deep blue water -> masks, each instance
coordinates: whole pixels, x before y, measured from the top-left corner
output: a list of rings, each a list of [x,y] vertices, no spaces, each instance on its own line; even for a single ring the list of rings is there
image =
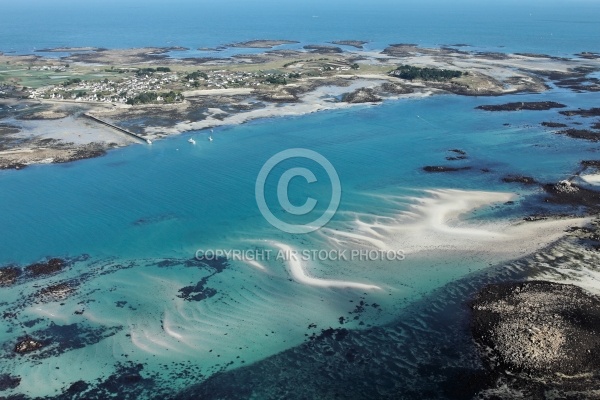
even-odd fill
[[[0,51],[30,52],[34,49],[63,46],[91,46],[113,48],[156,46],[212,47],[252,39],[288,39],[308,43],[323,43],[334,40],[351,39],[368,40],[368,49],[381,49],[391,43],[415,43],[425,46],[463,43],[490,50],[549,53],[555,55],[566,55],[584,51],[600,51],[597,39],[600,29],[600,2],[589,0],[559,1],[515,1],[489,2],[470,0],[453,1],[429,0],[414,2],[391,1],[351,2],[338,0],[293,2],[224,0],[219,2],[186,0],[170,2],[133,0],[124,2],[113,0],[82,2],[71,0],[44,1],[39,0],[26,0],[17,2],[4,2],[0,16]]]

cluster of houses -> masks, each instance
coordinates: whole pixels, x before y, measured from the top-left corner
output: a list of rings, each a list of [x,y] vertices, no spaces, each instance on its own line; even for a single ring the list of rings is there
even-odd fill
[[[111,80],[107,78],[93,81],[74,79],[69,79],[66,83],[27,90],[27,97],[31,99],[50,99],[89,102],[101,102],[124,103],[144,93],[153,92],[159,94],[156,101],[163,101],[159,92],[179,91],[197,89],[216,89],[238,87],[258,87],[271,85],[279,83],[278,78],[299,78],[302,73],[298,71],[290,74],[283,74],[278,71],[256,71],[252,72],[221,70],[192,73],[176,72],[148,72],[127,70],[134,73],[125,75],[123,80]],[[344,70],[350,69],[347,65],[334,63],[325,66],[321,63],[319,67],[315,65],[313,70],[321,71]],[[40,70],[49,69],[56,70],[61,67],[64,72],[67,66],[58,67],[53,66],[35,67]]]
[[[33,99],[52,99],[91,102],[112,102],[125,103],[129,99],[146,92],[159,92],[162,90],[172,90],[171,87],[179,82],[181,78],[177,73],[168,73],[158,73],[142,75],[141,76],[135,75],[121,81],[115,81],[107,79],[96,81],[90,81],[84,80],[66,85],[62,85],[48,86],[36,89],[30,89],[28,93],[28,98]]]

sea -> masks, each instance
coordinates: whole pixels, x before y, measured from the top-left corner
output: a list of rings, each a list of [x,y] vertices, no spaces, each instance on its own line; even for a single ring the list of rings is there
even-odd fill
[[[105,156],[65,164],[33,165],[21,171],[0,171],[0,266],[24,266],[54,257],[66,260],[68,267],[55,275],[34,279],[23,276],[17,285],[0,288],[2,374],[21,377],[20,384],[1,393],[29,398],[175,398],[392,398],[403,390],[403,399],[429,390],[428,398],[461,398],[447,383],[456,379],[452,364],[475,371],[482,368],[469,340],[465,302],[483,276],[524,277],[528,271],[501,268],[529,252],[515,244],[543,233],[513,226],[526,216],[542,212],[573,212],[544,202],[540,187],[502,181],[508,175],[530,176],[546,184],[573,177],[583,159],[594,159],[600,145],[556,134],[540,125],[544,121],[590,124],[591,120],[564,117],[555,110],[492,113],[474,108],[480,105],[520,101],[557,101],[573,109],[598,106],[599,94],[554,88],[547,92],[487,98],[444,95],[408,98],[296,116],[254,120],[247,123],[181,134],[157,141],[109,151]],[[600,2],[588,0],[562,1],[371,1],[140,1],[25,0],[3,4],[0,16],[0,51],[10,54],[64,55],[36,50],[60,47],[186,47],[171,56],[223,57],[261,51],[256,49],[199,50],[254,39],[285,39],[299,42],[277,48],[292,49],[350,39],[366,41],[365,51],[379,51],[393,43],[412,43],[422,46],[464,45],[469,51],[522,52],[571,57],[582,51],[600,52]],[[340,202],[328,223],[308,233],[285,231],[267,221],[256,200],[260,188],[274,217],[291,223],[311,225],[313,214],[324,214],[337,194]],[[289,179],[288,196],[293,208],[314,199],[314,213],[296,217],[281,203],[279,176],[299,169],[312,171],[315,179],[296,177]],[[301,155],[306,149],[325,157],[336,175],[314,159],[297,157],[278,162],[263,181],[257,179],[269,159],[290,149]],[[14,355],[14,344],[27,335],[44,341],[46,347],[27,355]],[[423,166],[450,165],[460,169],[449,173],[426,173]],[[62,284],[70,288],[62,295],[46,296],[43,289]],[[427,386],[435,374],[442,386]]]

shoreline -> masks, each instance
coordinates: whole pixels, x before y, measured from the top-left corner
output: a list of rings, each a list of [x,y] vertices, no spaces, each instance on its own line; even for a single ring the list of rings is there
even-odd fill
[[[13,67],[0,70],[14,84],[0,87],[0,124],[20,131],[18,145],[5,134],[0,141],[0,169],[21,169],[30,164],[67,161],[98,156],[102,153],[86,151],[70,133],[58,130],[62,121],[88,111],[117,125],[141,119],[149,120],[146,126],[126,125],[128,129],[152,141],[171,135],[189,131],[243,123],[255,119],[303,115],[324,110],[347,108],[357,104],[379,104],[384,101],[426,96],[441,93],[471,96],[499,96],[524,92],[543,92],[549,89],[547,82],[552,81],[572,87],[594,89],[586,86],[587,74],[600,69],[600,59],[568,59],[539,55],[469,52],[446,47],[424,48],[413,45],[397,44],[380,51],[340,50],[332,53],[330,46],[313,46],[303,50],[271,50],[256,54],[238,55],[213,61],[165,56],[171,48],[111,49],[86,48],[85,53],[77,53],[56,59],[37,56],[0,55],[0,61],[10,62]],[[113,101],[94,101],[41,98],[42,93],[61,93],[69,86],[46,86],[58,76],[59,80],[96,74],[98,82],[85,80],[76,86],[110,89],[109,85],[140,81],[139,71],[155,65],[165,65],[168,72],[142,77],[141,81],[163,79],[168,87],[180,88],[184,100],[170,104],[128,105]],[[447,80],[402,79],[390,73],[398,64],[441,71],[447,68],[461,72],[464,76]],[[42,121],[57,131],[47,147],[38,144],[38,129],[19,126],[24,119]],[[113,133],[114,140],[108,139],[109,133],[104,132],[92,147],[106,151],[131,144]],[[194,80],[195,88],[181,78],[195,70],[208,77]],[[280,84],[264,83],[273,77],[290,75],[290,81]],[[228,87],[235,76],[242,77],[249,86]],[[92,131],[89,124],[79,124],[76,130],[86,134]],[[250,45],[267,44],[278,45],[279,41],[249,41]],[[18,84],[26,81],[34,82],[39,88]],[[55,158],[48,156],[48,147],[56,153]],[[260,72],[267,68],[280,74]],[[23,92],[33,98],[23,99]]]

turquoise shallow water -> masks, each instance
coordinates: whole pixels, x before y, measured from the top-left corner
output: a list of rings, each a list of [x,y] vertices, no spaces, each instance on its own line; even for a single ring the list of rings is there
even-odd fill
[[[463,216],[460,228],[512,232],[502,221],[540,211],[536,190],[500,181],[507,174],[531,175],[543,183],[568,178],[578,167],[581,159],[593,158],[598,145],[557,135],[539,126],[542,121],[562,119],[555,110],[508,113],[492,113],[473,109],[478,105],[520,100],[552,99],[576,107],[588,107],[595,95],[558,91],[542,95],[522,95],[488,99],[444,95],[319,113],[301,117],[262,120],[215,130],[213,143],[207,140],[207,132],[193,132],[156,142],[152,146],[136,145],[109,152],[106,156],[69,164],[32,166],[23,171],[0,172],[3,238],[0,244],[1,263],[24,265],[51,256],[73,260],[63,273],[43,279],[29,280],[4,291],[2,311],[17,314],[1,337],[10,354],[10,345],[25,333],[71,344],[41,353],[41,362],[6,359],[1,370],[19,374],[23,380],[18,391],[34,397],[59,393],[77,380],[105,379],[128,362],[143,364],[143,376],[176,391],[218,372],[249,364],[303,343],[313,323],[320,328],[343,323],[346,328],[359,329],[393,322],[405,306],[449,282],[506,259],[476,244],[487,239],[478,233],[436,230],[432,211],[469,205],[468,193],[480,190],[517,193],[515,205],[496,198],[496,205]],[[336,169],[342,185],[341,207],[324,229],[307,235],[290,235],[268,225],[256,206],[254,187],[257,174],[268,157],[291,147],[313,149],[327,158]],[[404,261],[307,259],[301,266],[310,278],[349,281],[350,287],[323,287],[322,283],[301,283],[290,261],[272,258],[255,263],[231,259],[226,267],[194,263],[196,249],[279,250],[283,245],[299,250],[383,247],[408,252]],[[290,183],[290,200],[299,204],[310,195],[318,200],[317,210],[322,210],[331,196],[328,180],[318,166],[308,163],[280,165],[281,169],[299,165],[314,169],[319,182],[311,185],[298,179]],[[66,282],[75,289],[67,298],[48,298],[39,288]],[[451,173],[430,174],[421,170],[424,165],[455,165],[472,169]],[[379,305],[353,315],[354,304],[363,300]],[[273,207],[276,180],[267,180],[267,202]],[[447,161],[453,148],[467,152],[467,160]],[[422,192],[443,188],[462,190],[445,195]],[[274,214],[289,219],[275,204]],[[196,146],[186,142],[190,136],[197,140]]]
[[[596,146],[554,135],[538,126],[541,121],[558,120],[556,111],[508,113],[492,113],[473,110],[478,104],[512,100],[464,98],[453,96],[437,96],[433,98],[392,102],[376,107],[361,106],[348,110],[327,112],[298,118],[263,120],[215,131],[215,142],[207,142],[205,133],[192,133],[161,141],[152,146],[138,145],[110,152],[107,156],[70,164],[33,166],[24,171],[3,171],[0,175],[3,210],[0,219],[7,235],[0,244],[3,262],[27,263],[49,255],[77,255],[85,253],[101,256],[191,256],[190,250],[204,243],[237,240],[242,235],[273,230],[259,213],[254,196],[254,184],[259,171],[266,160],[276,153],[291,147],[307,148],[317,151],[331,161],[340,176],[343,192],[340,211],[376,210],[380,204],[363,195],[370,192],[401,195],[413,189],[450,188],[524,191],[522,187],[503,184],[499,179],[506,174],[534,175],[538,180],[550,182],[565,178],[577,169],[582,153],[591,155]],[[471,166],[473,170],[452,174],[429,174],[420,170],[425,165]],[[557,93],[554,97],[575,107],[586,105],[594,96]],[[447,162],[448,150],[455,148],[466,151],[469,158],[463,161]],[[308,187],[300,181],[293,185],[300,203]],[[331,192],[323,190],[318,208],[327,203]],[[520,95],[519,100],[538,100],[541,95]],[[191,136],[199,143],[195,147],[185,141]],[[481,173],[480,168],[489,168],[492,173]]]

